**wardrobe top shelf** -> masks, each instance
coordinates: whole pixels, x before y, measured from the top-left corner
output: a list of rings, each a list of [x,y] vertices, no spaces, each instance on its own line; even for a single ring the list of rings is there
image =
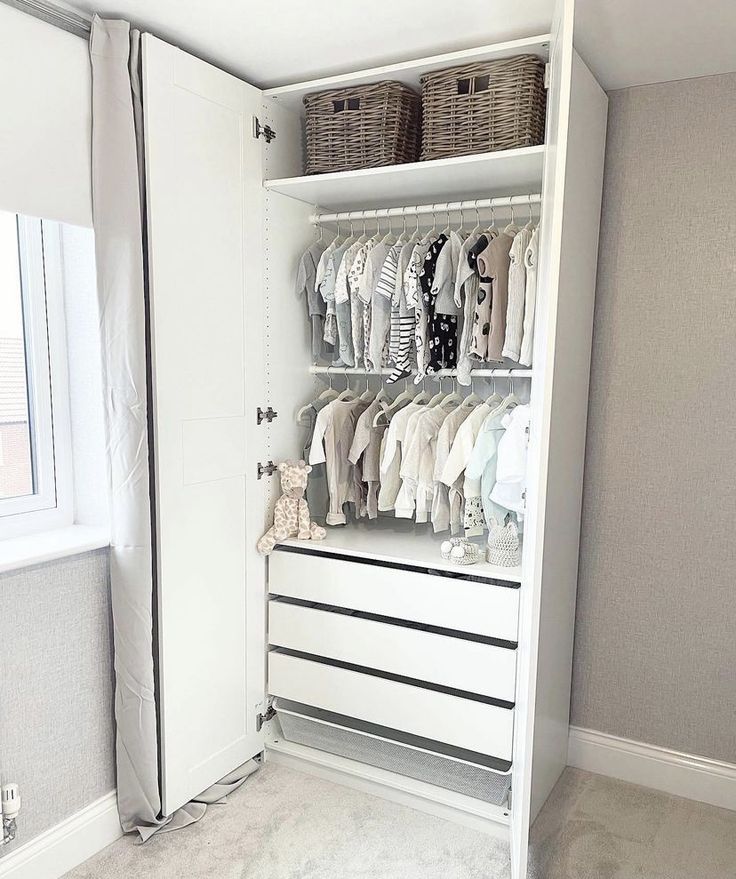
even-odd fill
[[[381,519],[368,525],[354,524],[340,528],[328,528],[327,538],[320,541],[286,540],[283,544],[307,552],[335,554],[386,562],[431,568],[517,584],[521,582],[521,569],[496,566],[483,562],[468,566],[458,566],[442,559],[439,548],[446,535],[435,535],[429,530],[415,526],[412,522],[389,519],[384,523]]]
[[[466,64],[507,58],[522,54],[534,54],[547,62],[549,55],[550,34],[543,34],[514,40],[396,63],[268,89],[264,91],[264,97],[274,99],[279,105],[298,113],[303,113],[303,97],[307,94],[321,91],[375,83],[385,80],[399,81],[420,92],[420,77],[425,73]]]
[[[267,191],[277,192],[328,211],[336,212],[369,208],[399,207],[421,203],[435,203],[513,195],[527,195],[541,192],[545,146],[522,148],[343,172],[267,180],[263,183]]]

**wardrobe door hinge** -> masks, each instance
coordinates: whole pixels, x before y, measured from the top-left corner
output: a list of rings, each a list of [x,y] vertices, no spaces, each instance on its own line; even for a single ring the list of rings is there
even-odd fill
[[[273,461],[268,461],[265,465],[258,461],[257,470],[257,477],[259,480],[265,475],[272,476],[278,469],[277,465],[275,465]]]
[[[272,702],[270,702],[264,714],[259,713],[256,718],[256,728],[258,732],[260,732],[264,724],[273,719],[277,714]]]
[[[262,125],[257,117],[255,115],[253,118],[254,125],[253,126],[253,135],[255,139],[260,138],[262,134],[267,144],[270,144],[272,140],[276,140],[276,132],[269,124]]]
[[[270,423],[276,418],[278,417],[278,413],[269,406],[264,410],[259,406],[257,409],[257,424],[260,425],[264,420]]]
[[[544,70],[544,88],[549,90],[550,84],[550,62],[546,62]]]

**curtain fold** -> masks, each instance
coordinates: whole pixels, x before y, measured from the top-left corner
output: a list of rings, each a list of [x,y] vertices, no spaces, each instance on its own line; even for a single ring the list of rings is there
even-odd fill
[[[90,40],[92,75],[92,189],[110,498],[111,546],[110,567],[114,641],[117,796],[121,826],[125,832],[137,831],[144,841],[159,829],[177,829],[200,819],[208,805],[238,787],[259,765],[253,759],[168,818],[161,815],[155,664],[155,630],[154,549],[151,506],[148,405],[149,391],[145,187],[140,68],[140,33],[123,20],[104,20],[95,15]]]

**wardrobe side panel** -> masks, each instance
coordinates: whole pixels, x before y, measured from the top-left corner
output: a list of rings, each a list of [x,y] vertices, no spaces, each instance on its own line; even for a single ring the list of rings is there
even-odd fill
[[[156,513],[157,586],[160,688],[158,694],[163,810],[167,815],[263,749],[263,735],[256,730],[256,712],[265,695],[264,625],[265,566],[251,551],[262,525],[262,488],[255,480],[255,462],[259,453],[254,403],[260,396],[262,362],[258,357],[262,209],[260,145],[252,138],[252,116],[260,107],[261,93],[233,77],[147,34],[144,38],[144,99],[147,170]]]
[[[527,470],[527,504],[522,561],[522,582],[520,596],[519,636],[512,800],[511,846],[512,879],[526,879],[531,821],[532,783],[544,535],[546,516],[546,486],[553,378],[555,327],[564,202],[563,196],[573,48],[574,0],[557,0],[551,31],[546,124],[542,211],[540,223],[539,265],[533,360],[530,437]]]
[[[270,405],[278,412],[278,417],[268,425],[268,459],[276,462],[302,458],[307,431],[296,424],[296,416],[300,408],[309,403],[323,386],[308,372],[311,361],[311,340],[305,298],[294,289],[299,259],[315,238],[315,230],[309,221],[315,206],[275,193],[265,193],[264,220],[264,321],[263,328],[264,358],[267,380],[265,404]],[[285,109],[272,100],[264,100],[263,117],[277,133],[276,139],[263,147],[265,176],[270,177],[286,171],[302,173],[301,121],[297,114]],[[278,472],[268,479],[268,511],[281,493]]]
[[[591,349],[608,98],[577,53],[573,52],[564,195],[564,208],[558,286],[546,493],[546,519],[544,532],[533,760],[531,815],[533,821],[567,763],[571,678],[583,479]]]

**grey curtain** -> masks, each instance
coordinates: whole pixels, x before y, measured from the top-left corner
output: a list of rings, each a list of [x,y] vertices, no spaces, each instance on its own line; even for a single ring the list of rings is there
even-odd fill
[[[161,828],[176,829],[199,819],[210,802],[215,802],[242,783],[259,765],[251,760],[167,819],[161,815],[154,645],[154,568],[149,460],[147,333],[147,288],[145,223],[145,185],[140,74],[140,33],[123,20],[104,20],[95,15],[90,42],[92,73],[92,143],[93,207],[107,436],[108,475],[111,500],[111,587],[114,630],[116,747],[118,808],[123,831],[137,831],[144,841]]]

